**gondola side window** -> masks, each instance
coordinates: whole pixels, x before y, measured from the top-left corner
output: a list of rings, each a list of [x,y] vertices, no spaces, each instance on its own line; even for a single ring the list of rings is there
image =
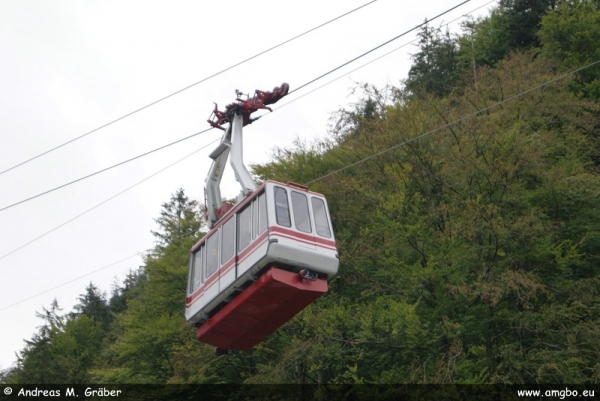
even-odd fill
[[[293,191],[292,190],[291,195],[295,225],[297,230],[308,233],[312,232],[308,205],[308,201],[306,195]]]
[[[277,224],[287,227],[291,227],[291,220],[289,211],[289,207],[287,195],[287,191],[283,188],[279,187],[275,187],[275,206],[276,218]]]
[[[256,239],[257,235],[258,227],[257,228],[258,222],[258,209],[257,211],[258,203],[258,198],[257,198],[252,201],[252,213],[253,217],[252,222],[252,240]]]
[[[249,206],[242,210],[239,214],[238,243],[239,251],[243,250],[251,241],[252,237],[252,210]]]
[[[331,231],[328,220],[327,213],[324,201],[318,198],[312,197],[311,202],[313,210],[316,229],[317,234],[322,237],[331,238]]]
[[[192,280],[192,284],[190,290],[192,292],[198,289],[203,280],[202,279],[202,254],[204,247],[202,247],[192,256],[190,263],[192,271],[192,275],[191,276]]]
[[[206,257],[206,278],[210,277],[218,268],[218,249],[219,251],[218,242],[218,236],[215,232],[207,241],[206,250],[207,254]]]
[[[189,271],[188,286],[188,293],[190,293],[191,294],[194,290],[194,254],[190,252],[189,263],[189,268],[188,273]]]
[[[258,201],[258,230],[257,235],[262,234],[267,228],[267,211],[266,196],[264,193],[259,196]]]
[[[222,236],[221,263],[224,264],[234,255],[234,244],[235,246],[234,228],[235,218],[231,218],[223,225],[222,232]]]

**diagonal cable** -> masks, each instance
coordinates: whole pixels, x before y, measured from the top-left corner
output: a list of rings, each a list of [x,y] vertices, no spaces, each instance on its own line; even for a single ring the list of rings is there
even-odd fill
[[[321,89],[326,86],[333,83],[346,76],[375,62],[395,52],[416,41],[417,41],[418,37],[397,47],[349,71],[301,95],[273,109],[274,112],[316,91]],[[494,3],[498,0],[492,0],[466,13],[455,19],[450,21],[442,26],[448,26],[454,22],[460,19],[468,16],[474,12],[492,3]],[[264,114],[262,117],[269,114]]]
[[[6,306],[0,308],[0,312],[7,309],[27,301],[36,297],[57,289],[81,279],[89,276],[125,261],[137,256],[141,256],[147,252],[151,252],[155,249],[147,249],[147,250],[136,253],[116,261],[103,266],[95,270],[89,272],[65,282],[64,282],[53,287],[20,300]],[[181,234],[173,239],[178,239],[194,235],[199,233],[197,232]]]
[[[578,72],[591,67],[600,63],[600,59],[585,66],[564,74],[551,80],[520,93],[516,95],[512,96],[494,104],[462,117],[456,120],[438,127],[434,129],[374,154],[329,173],[306,183],[303,185],[308,185],[357,165],[365,162],[390,151],[444,129],[454,125],[469,118],[473,117],[493,108],[520,97],[531,92],[539,89],[545,86],[570,76]]]
[[[217,142],[219,139],[213,141],[178,160],[159,170],[147,177],[112,196],[79,214],[40,235],[24,244],[1,256],[0,255],[0,260],[20,250],[53,232],[77,219],[128,191],[152,178],[197,153],[209,146]]]
[[[124,164],[168,147],[172,145],[193,137],[208,131],[213,128],[210,128],[181,139],[153,150],[124,161],[104,169],[51,189],[15,203],[6,206],[0,209],[0,212],[52,192],[88,178]],[[421,24],[417,25],[392,39],[387,41],[341,65],[325,73],[290,92],[290,94],[318,80],[359,59],[389,43],[426,24],[471,1],[472,0],[466,0],[461,3],[443,12]]]
[[[85,211],[78,215],[46,232],[2,256],[0,256],[0,260],[12,254],[38,240],[87,213],[122,194],[171,167],[203,149],[207,146],[216,142],[218,139],[205,146],[151,175],[113,196]],[[274,109],[274,111],[278,110],[314,92],[342,78],[347,75],[364,67],[414,42],[417,39],[414,39],[360,66],[310,91],[305,93],[298,97]],[[468,12],[457,18],[448,22],[443,26],[447,26],[456,21],[471,14],[476,11],[496,1],[497,0],[492,0]]]
[[[472,0],[466,0],[461,3],[453,7],[418,25],[379,45],[346,62],[304,84],[290,92],[290,94],[299,90],[312,83],[313,83],[353,62],[363,57],[388,44],[427,24],[436,19],[471,1]]]
[[[0,171],[0,175],[12,170],[52,152],[69,144],[100,130],[137,113],[159,103],[180,93],[213,78],[262,55],[286,44],[305,35],[357,11],[379,0],[373,0],[360,6],[341,15],[280,43],[259,53],[211,75],[168,95],[146,105],[120,117],[90,131],[52,148],[2,171]]]
[[[140,255],[142,253],[137,253],[109,264],[80,276],[72,279],[68,281],[28,297],[15,302],[4,307],[0,308],[0,312],[7,309],[27,301],[36,297],[47,293],[62,287],[66,285],[86,277],[120,263],[124,261]]]
[[[35,195],[12,204],[6,206],[0,209],[0,212],[11,208],[18,205],[42,196],[50,193],[73,184],[86,179],[107,171],[130,162],[153,153],[189,139],[209,131],[213,129],[212,127],[196,133],[180,139],[147,152],[142,154],[118,163],[103,169],[79,178],[46,191]]]

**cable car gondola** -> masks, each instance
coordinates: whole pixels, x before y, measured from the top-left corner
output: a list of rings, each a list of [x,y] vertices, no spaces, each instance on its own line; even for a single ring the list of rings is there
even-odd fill
[[[327,291],[327,280],[338,272],[339,259],[326,200],[323,195],[309,191],[307,187],[290,182],[286,184],[269,180],[257,187],[243,163],[242,127],[252,122],[248,115],[275,102],[287,94],[288,86],[284,84],[272,92],[256,91],[255,97],[228,105],[226,112],[214,111],[217,121],[208,121],[215,127],[229,123],[220,143],[210,156],[214,160],[206,180],[205,195],[211,230],[191,249],[185,313],[187,322],[197,327],[197,340],[216,346],[218,351],[251,349],[321,295]],[[219,187],[222,172],[229,155],[236,178],[242,188],[235,205],[222,203]]]

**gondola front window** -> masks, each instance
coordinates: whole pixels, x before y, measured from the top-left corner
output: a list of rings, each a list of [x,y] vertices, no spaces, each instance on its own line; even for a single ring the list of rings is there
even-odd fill
[[[207,241],[206,250],[207,253],[206,258],[206,278],[210,277],[214,273],[215,273],[218,267],[218,236],[215,232]]]
[[[315,197],[311,197],[311,202],[314,215],[314,219],[316,228],[317,235],[327,238],[331,238],[331,232],[328,219],[324,201],[321,199]]]
[[[291,227],[291,220],[289,211],[289,207],[287,195],[287,191],[283,188],[279,187],[275,187],[275,204],[276,218],[277,224],[287,227]]]
[[[306,195],[293,191],[292,190],[291,195],[292,204],[293,208],[294,220],[297,230],[308,233],[312,233],[311,227],[309,211],[308,205],[308,201]]]

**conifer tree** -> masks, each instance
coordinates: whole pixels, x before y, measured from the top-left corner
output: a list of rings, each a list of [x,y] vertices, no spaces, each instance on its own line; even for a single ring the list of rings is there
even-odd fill
[[[85,288],[86,292],[78,297],[79,303],[74,306],[75,311],[79,314],[85,315],[97,322],[102,326],[104,330],[108,330],[112,319],[110,309],[105,296],[92,282]]]

